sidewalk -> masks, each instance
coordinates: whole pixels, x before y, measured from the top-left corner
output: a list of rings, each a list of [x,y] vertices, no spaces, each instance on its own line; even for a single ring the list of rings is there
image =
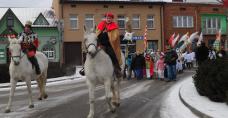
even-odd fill
[[[76,70],[75,74],[70,76],[66,76],[54,78],[48,78],[47,81],[47,85],[51,85],[49,84],[54,83],[62,82],[70,80],[77,80],[85,78],[79,74],[80,69],[82,68],[81,66],[77,66],[76,69]],[[0,90],[2,90],[9,89],[10,87],[10,83],[1,83],[0,86]],[[17,83],[17,87],[26,87],[26,83],[23,81],[24,82],[19,82]],[[31,83],[32,87],[37,85],[37,82],[35,81],[31,81]]]
[[[179,96],[182,102],[186,106],[196,115],[201,118],[228,118],[228,105],[224,103],[213,102],[206,97],[204,96],[200,96],[197,91],[194,85],[192,77],[191,79],[190,77],[187,81],[183,82],[180,88],[179,89]]]

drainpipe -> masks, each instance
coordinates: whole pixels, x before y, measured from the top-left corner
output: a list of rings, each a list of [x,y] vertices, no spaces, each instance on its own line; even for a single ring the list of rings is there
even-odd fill
[[[225,48],[226,54],[227,56],[228,50],[228,9],[227,7],[225,13],[226,11],[226,36],[224,48]]]
[[[62,67],[64,63],[64,56],[65,58],[64,54],[65,56],[64,51],[64,24],[63,13],[64,11],[63,6],[64,2],[65,1],[61,0],[59,2],[61,8],[60,19],[61,27],[60,25],[61,29],[60,27],[61,31],[60,29],[61,36],[60,39],[61,37],[60,48],[61,53],[59,54],[61,54],[61,58],[60,67]]]
[[[160,19],[161,34],[161,51],[164,51],[165,44],[164,41],[164,24],[163,26],[164,21],[163,17],[164,9],[164,5],[166,3],[163,3],[163,4],[160,8],[160,17],[161,21]]]
[[[197,15],[198,10],[198,6],[196,6],[195,11],[195,16],[196,20],[195,18],[196,27],[195,25],[195,30],[198,31],[198,21],[197,23],[198,19],[198,13]],[[200,19],[200,21],[201,21],[201,20]],[[194,24],[193,23],[193,25],[194,25]]]

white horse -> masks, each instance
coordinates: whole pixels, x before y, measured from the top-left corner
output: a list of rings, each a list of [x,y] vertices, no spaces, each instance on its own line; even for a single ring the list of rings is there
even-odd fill
[[[89,96],[90,110],[87,118],[93,118],[94,116],[94,107],[95,97],[94,93],[97,82],[101,82],[104,83],[106,100],[110,111],[115,113],[116,106],[117,108],[120,104],[120,97],[119,88],[120,80],[123,78],[116,78],[114,74],[114,68],[111,60],[109,56],[104,50],[97,46],[97,37],[95,32],[96,28],[95,26],[91,31],[87,31],[85,27],[84,28],[84,44],[86,48],[87,52],[87,55],[85,63],[85,71],[86,81],[88,86],[89,92]]]
[[[11,53],[11,60],[9,68],[10,79],[11,87],[9,99],[7,107],[5,111],[7,114],[8,112],[9,114],[12,103],[12,98],[13,98],[16,86],[18,80],[24,80],[26,83],[28,91],[29,103],[29,108],[33,108],[34,106],[32,98],[31,84],[31,80],[37,79],[36,80],[37,82],[39,87],[40,93],[39,100],[42,100],[42,98],[46,99],[48,97],[45,91],[46,81],[47,77],[48,61],[48,60],[45,54],[42,53],[37,51],[35,56],[36,56],[41,72],[41,74],[37,75],[36,74],[34,69],[31,63],[28,59],[26,54],[21,51],[21,44],[20,46],[21,40],[15,38],[11,39],[9,36],[9,43],[10,41],[9,48],[9,49]]]

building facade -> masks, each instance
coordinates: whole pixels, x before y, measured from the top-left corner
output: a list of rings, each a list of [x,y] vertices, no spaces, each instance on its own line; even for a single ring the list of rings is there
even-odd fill
[[[112,0],[108,1],[102,0],[98,1],[88,0],[90,1],[76,0],[63,0],[59,1],[53,1],[53,6],[58,17],[64,24],[64,36],[63,40],[64,42],[63,47],[64,56],[63,63],[70,65],[82,65],[82,52],[81,47],[82,47],[81,43],[83,40],[83,26],[92,28],[96,24],[103,20],[105,12],[112,12],[115,16],[114,21],[118,23],[120,30],[121,36],[123,36],[125,32],[125,18],[129,17],[134,32],[133,43],[127,45],[126,41],[122,41],[121,47],[124,53],[127,49],[131,54],[137,50],[142,52],[144,48],[143,40],[146,24],[147,26],[147,30],[148,48],[152,50],[162,49],[163,40],[162,29],[162,16],[163,18],[162,12],[163,2],[150,2],[142,0],[137,2],[131,1],[122,1]]]
[[[205,42],[207,46],[212,46],[212,45],[216,38],[216,34],[219,29],[221,29],[222,33],[222,45],[225,46],[227,45],[226,33],[227,29],[227,17],[225,13],[225,8],[222,7],[222,5],[214,4],[191,3],[186,3],[176,2],[174,3],[168,3],[164,5],[164,37],[166,41],[164,42],[168,42],[167,41],[173,33],[178,34],[179,32],[180,36],[181,36],[188,32],[190,34],[197,31],[200,32],[198,33],[203,32],[204,43]]]
[[[13,36],[13,35],[17,37],[19,33],[20,33],[24,30],[24,26],[26,22],[28,20],[32,22],[32,30],[36,33],[37,33],[39,41],[39,46],[38,50],[43,52],[48,57],[49,61],[49,65],[53,64],[54,65],[60,65],[61,53],[61,44],[62,44],[59,30],[58,25],[58,20],[55,18],[53,10],[48,8],[0,8],[0,82],[4,82],[9,81],[8,69],[10,60],[10,55],[8,49],[9,42],[8,41],[8,36]],[[53,72],[51,68],[49,72]]]

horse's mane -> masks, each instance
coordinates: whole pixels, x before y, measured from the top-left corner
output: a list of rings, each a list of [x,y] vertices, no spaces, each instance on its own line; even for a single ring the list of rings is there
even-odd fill
[[[10,44],[19,44],[20,42],[21,41],[15,38],[12,38],[9,40]]]

